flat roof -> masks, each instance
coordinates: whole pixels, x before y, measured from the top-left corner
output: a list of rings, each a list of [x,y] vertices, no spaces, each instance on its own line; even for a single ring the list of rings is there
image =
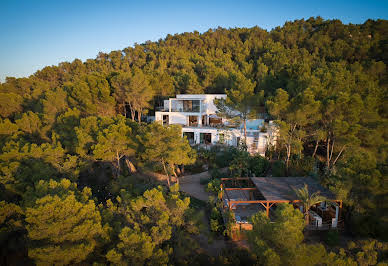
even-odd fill
[[[335,194],[320,185],[318,181],[310,177],[251,177],[252,182],[254,183],[256,187],[264,197],[266,200],[271,201],[284,200],[293,201],[299,199],[295,193],[294,189],[299,189],[305,186],[303,185],[307,184],[310,195],[315,192],[319,191],[321,195],[325,197],[330,200],[336,200]]]

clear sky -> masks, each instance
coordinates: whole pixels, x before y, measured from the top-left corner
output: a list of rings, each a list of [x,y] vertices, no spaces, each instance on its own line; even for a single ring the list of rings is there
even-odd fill
[[[72,61],[76,58],[83,60],[90,58],[95,58],[99,51],[108,52],[115,50],[119,50],[137,43],[142,43],[148,40],[154,41],[164,37],[168,34],[196,31],[203,32],[219,26],[226,28],[258,26],[270,30],[277,26],[282,26],[284,22],[318,15],[326,19],[338,18],[345,23],[359,24],[368,19],[388,19],[388,0],[355,0],[351,1],[331,0],[298,0],[282,1],[278,0],[254,1],[235,0],[207,1],[198,0],[158,1],[149,0],[127,1],[112,0],[108,1],[92,0],[0,0],[0,81],[4,81],[6,76],[14,76],[19,77],[28,76],[47,65],[55,65],[64,61]]]

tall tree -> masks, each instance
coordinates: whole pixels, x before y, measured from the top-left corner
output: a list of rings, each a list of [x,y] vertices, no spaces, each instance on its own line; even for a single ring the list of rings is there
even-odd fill
[[[115,247],[108,251],[106,257],[111,263],[129,265],[167,265],[173,252],[173,247],[167,244],[178,240],[182,233],[191,234],[198,233],[198,230],[192,222],[191,217],[192,213],[189,207],[190,199],[181,197],[179,191],[179,185],[174,185],[167,191],[160,186],[146,191],[142,195],[131,200],[126,199],[125,197],[119,198],[117,206],[111,202],[113,214],[116,214],[115,221],[122,220],[122,227],[119,232],[119,238]]]
[[[248,241],[254,253],[257,254],[259,261],[261,265],[279,265],[286,264],[295,253],[296,250],[302,242],[304,237],[302,231],[304,227],[302,214],[290,204],[280,204],[275,211],[275,223],[271,223],[265,212],[260,212],[251,217],[252,220],[253,230],[248,233]]]
[[[110,80],[111,84],[114,89],[114,94],[113,94],[117,103],[119,103],[119,109],[121,109],[121,114],[125,116],[126,117],[127,116],[126,107],[126,94],[128,93],[131,75],[127,72],[120,72],[112,77]]]
[[[26,208],[26,227],[30,244],[28,255],[38,264],[51,264],[62,265],[82,262],[92,253],[96,245],[96,238],[103,235],[103,230],[101,224],[101,218],[93,200],[91,198],[91,190],[85,186],[82,192],[78,191],[76,184],[72,183],[68,179],[64,179],[59,182],[52,180],[48,182],[42,181],[37,184],[35,191],[31,191],[28,195],[31,206]]]
[[[303,141],[306,135],[306,126],[315,122],[319,116],[317,115],[319,110],[320,105],[318,101],[315,100],[312,91],[308,89],[301,93],[291,100],[289,100],[289,96],[287,92],[282,89],[278,89],[274,98],[267,101],[267,106],[271,115],[276,118],[275,123],[278,127],[277,138],[277,142],[285,148],[286,152],[286,159],[285,159],[287,171],[288,172],[291,155],[296,154],[300,154],[303,149]]]
[[[177,165],[188,164],[194,163],[195,159],[195,152],[190,146],[186,138],[181,138],[181,129],[179,126],[173,125],[165,127],[158,123],[151,123],[149,126],[145,134],[140,138],[144,151],[142,151],[140,156],[143,160],[147,160],[157,162],[162,165],[166,175],[168,184],[170,186],[170,169],[177,179],[177,182],[180,182],[175,171]]]
[[[11,116],[12,114],[21,112],[23,109],[22,105],[23,101],[23,99],[20,95],[13,93],[4,93],[0,91],[0,113],[1,117],[6,118]]]
[[[110,117],[115,115],[115,99],[111,95],[109,84],[107,80],[103,77],[99,75],[95,74],[91,74],[83,76],[73,83],[66,83],[65,87],[69,95],[68,99],[71,107],[79,109],[83,115],[91,115],[106,116]]]
[[[151,87],[149,83],[149,79],[145,73],[141,70],[137,68],[134,68],[133,72],[129,80],[129,84],[126,90],[125,94],[125,98],[130,108],[132,120],[135,120],[135,116],[137,111],[138,121],[140,124],[142,115],[146,112],[146,108],[150,107],[150,103],[152,99],[155,94],[155,92]]]
[[[116,122],[108,127],[99,132],[97,138],[97,144],[92,147],[94,158],[101,160],[105,160],[111,162],[115,165],[117,178],[120,174],[120,160],[125,156],[131,156],[135,154],[136,148],[136,143],[132,131],[131,127],[127,125],[124,117],[119,116]]]
[[[256,83],[247,78],[243,75],[238,72],[235,74],[231,74],[232,86],[227,92],[227,99],[215,99],[215,104],[219,110],[218,114],[221,116],[238,122],[238,124],[243,124],[244,138],[246,143],[247,132],[246,124],[247,120],[255,117],[256,113],[255,104],[256,96],[254,92],[255,87]]]

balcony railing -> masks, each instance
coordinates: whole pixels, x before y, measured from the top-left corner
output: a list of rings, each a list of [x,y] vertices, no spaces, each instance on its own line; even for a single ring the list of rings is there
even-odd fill
[[[196,113],[200,112],[200,107],[198,106],[194,106],[190,108],[188,107],[185,108],[185,107],[176,108],[172,107],[171,110],[173,112],[191,112]]]
[[[159,111],[168,112],[169,110],[169,108],[167,107],[162,106],[158,106],[154,108],[156,109],[154,110]]]

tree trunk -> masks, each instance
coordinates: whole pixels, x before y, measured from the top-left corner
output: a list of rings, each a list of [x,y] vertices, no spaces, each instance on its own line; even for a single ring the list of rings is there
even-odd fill
[[[132,121],[135,121],[135,112],[134,108],[133,108],[131,103],[129,103],[130,111],[131,113],[131,117]]]
[[[244,130],[244,140],[246,146],[247,140],[247,130],[246,123],[246,119],[243,120]]]
[[[314,158],[316,154],[319,144],[319,139],[317,139],[316,142],[313,154],[312,153],[312,158]]]
[[[124,116],[127,117],[126,106],[125,101],[123,101],[122,105]]]
[[[172,170],[174,175],[176,179],[176,182],[179,186],[179,180],[178,176],[175,171],[175,165],[172,165]]]
[[[182,172],[179,165],[177,165],[176,169],[176,173],[177,171],[178,176],[182,175]]]
[[[290,145],[287,145],[287,151],[286,166],[286,173],[288,177],[289,167],[289,162],[291,153],[291,149]]]
[[[332,165],[333,167],[341,155],[344,150],[346,145],[344,145],[341,149],[341,150],[335,159]]]
[[[165,172],[167,176],[167,179],[168,187],[170,187],[170,177],[165,164],[164,160],[162,160],[163,167]]]
[[[125,158],[125,161],[129,170],[131,173],[135,173],[137,171],[136,168],[131,161],[127,158]]]
[[[120,172],[120,158],[118,152],[116,152],[117,164],[117,178],[119,178]]]
[[[131,108],[131,117],[132,121],[135,121],[135,113]]]
[[[305,225],[309,225],[309,214],[308,209],[305,214]]]
[[[327,163],[326,161],[327,170],[329,170],[330,166],[330,157],[329,159],[330,151],[330,138],[327,138],[327,139],[326,143],[327,142],[326,157]]]
[[[138,110],[138,121],[139,125],[141,122],[141,118],[142,114],[140,110]]]
[[[333,139],[331,146],[331,150],[329,158],[330,162],[332,161],[332,157],[335,143],[335,139]]]

